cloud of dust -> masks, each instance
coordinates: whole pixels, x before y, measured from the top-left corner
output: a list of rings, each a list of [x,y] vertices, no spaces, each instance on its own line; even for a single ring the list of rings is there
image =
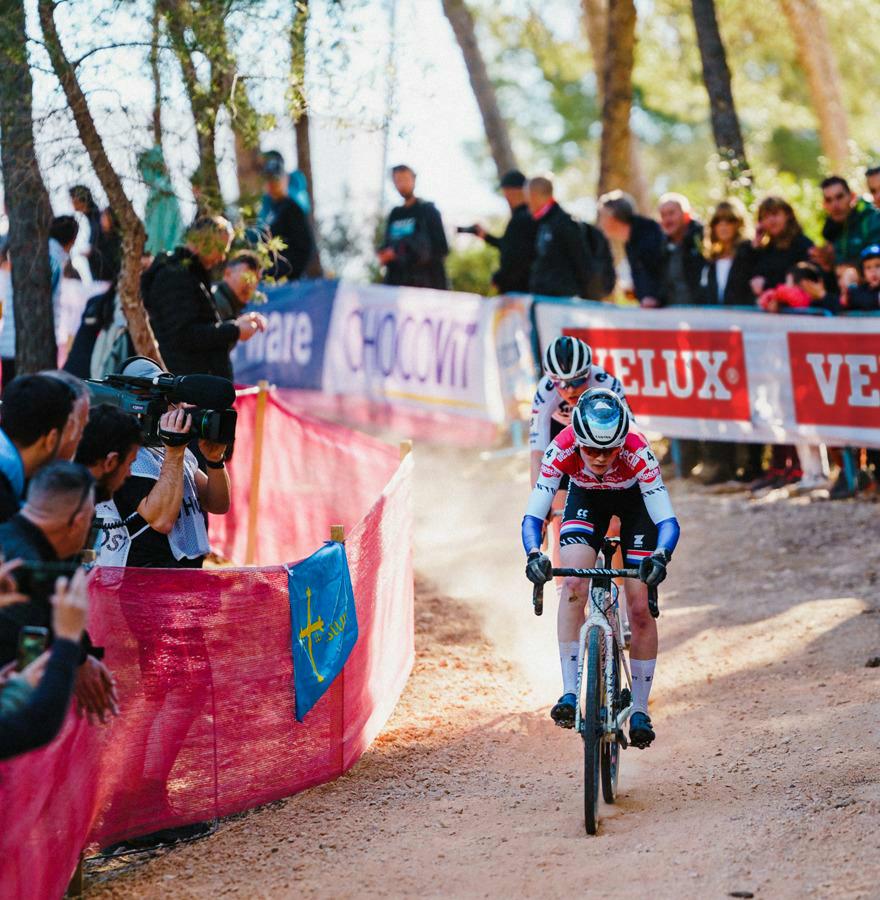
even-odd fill
[[[452,598],[469,604],[481,617],[486,638],[521,671],[536,708],[555,702],[561,690],[556,631],[555,589],[549,585],[546,590],[544,616],[536,617],[532,611],[531,586],[524,576],[525,561],[520,539],[520,525],[529,491],[527,455],[482,461],[478,451],[421,445],[416,449],[415,466],[416,569]]]

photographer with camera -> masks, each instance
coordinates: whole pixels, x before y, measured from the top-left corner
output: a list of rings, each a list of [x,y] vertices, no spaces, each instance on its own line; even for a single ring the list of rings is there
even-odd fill
[[[469,229],[458,228],[459,232],[472,233],[500,251],[500,267],[492,274],[492,282],[500,294],[513,292],[528,293],[530,269],[535,256],[535,245],[538,226],[529,209],[525,195],[526,177],[519,171],[514,169],[504,174],[500,181],[499,187],[511,211],[511,218],[502,236],[498,237],[490,234],[479,224]]]
[[[81,567],[69,581],[62,577],[57,580],[51,601],[53,609],[52,622],[55,639],[51,648],[18,672],[15,661],[0,669],[0,760],[7,759],[47,745],[56,737],[62,726],[67,713],[80,659],[80,643],[87,620],[88,608],[87,575]],[[0,604],[8,598],[0,595]]]
[[[26,482],[42,467],[59,457],[60,452],[70,440],[71,419],[77,397],[69,384],[45,374],[21,375],[9,383],[3,393],[0,408],[0,522],[5,522],[18,512],[24,497]]]
[[[72,574],[87,543],[95,511],[94,481],[87,469],[79,464],[65,461],[55,461],[40,469],[29,482],[25,506],[19,513],[0,526],[0,549],[7,558],[19,558],[25,561],[14,575],[19,591],[29,597],[29,601],[0,609],[0,667],[16,657],[20,630],[26,627],[47,628],[51,639],[52,618],[50,599],[57,576],[64,570]],[[118,714],[114,680],[99,658],[103,651],[92,646],[88,633],[83,633],[75,689],[79,710],[87,714],[90,722],[107,722],[109,714]]]
[[[131,467],[131,475],[112,497],[129,537],[128,547],[114,551],[113,563],[102,553],[98,561],[105,565],[126,565],[136,567],[199,568],[210,549],[204,513],[225,514],[230,506],[229,481],[224,462],[227,444],[200,438],[198,447],[205,460],[207,472],[200,471],[195,455],[186,447],[192,438],[193,420],[186,404],[172,401],[159,421],[158,434],[160,446],[144,446],[139,449]],[[148,378],[165,375],[157,364],[147,358],[135,358],[124,367],[122,375],[130,377]]]
[[[237,342],[249,340],[260,330],[260,320],[250,313],[241,315],[232,321],[224,322],[214,306],[210,271],[226,260],[234,234],[230,222],[219,216],[198,218],[187,233],[185,246],[179,247],[171,254],[159,254],[142,277],[141,287],[145,305],[164,361],[171,371],[178,375],[202,373],[228,377],[230,370],[229,354]]]

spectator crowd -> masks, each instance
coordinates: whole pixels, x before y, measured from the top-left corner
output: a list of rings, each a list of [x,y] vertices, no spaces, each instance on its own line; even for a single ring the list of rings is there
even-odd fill
[[[186,404],[170,402],[158,425],[159,445],[145,445],[142,421],[125,411],[102,404],[92,406],[84,380],[116,372],[147,380],[163,374],[159,364],[133,354],[116,290],[121,258],[120,228],[111,209],[100,210],[87,187],[78,184],[69,191],[74,214],[55,217],[48,237],[55,314],[62,280],[77,242],[87,263],[92,289],[63,370],[16,375],[16,348],[9,261],[0,247],[0,292],[4,300],[0,353],[3,392],[0,410],[0,593],[0,758],[8,758],[46,744],[59,732],[70,702],[96,728],[121,714],[114,677],[87,631],[87,579],[80,565],[85,551],[95,550],[99,564],[135,567],[198,568],[210,552],[206,513],[222,515],[229,510],[228,445],[193,438]],[[619,267],[631,298],[645,309],[678,306],[753,307],[774,315],[802,311],[823,315],[880,310],[880,189],[880,169],[870,169],[866,186],[874,202],[861,198],[841,176],[821,182],[825,220],[818,246],[806,236],[790,203],[775,195],[760,200],[754,224],[735,198],[718,203],[704,226],[683,194],[666,192],[659,200],[656,219],[640,214],[631,198],[618,189],[600,197],[596,225],[580,221],[559,205],[551,178],[508,171],[498,184],[510,210],[509,223],[498,237],[479,224],[466,229],[499,251],[498,266],[491,279],[496,291],[603,300],[614,293],[618,280],[614,248],[626,264]],[[265,190],[258,226],[263,237],[280,239],[270,263],[252,249],[233,250],[234,229],[223,216],[198,215],[175,246],[156,247],[143,261],[141,295],[166,368],[175,375],[210,375],[232,381],[231,350],[266,329],[266,318],[247,309],[264,277],[297,279],[314,270],[316,246],[307,209],[291,195],[293,188],[279,153],[265,155]],[[390,173],[402,201],[389,214],[376,256],[387,284],[446,290],[449,246],[438,207],[416,195],[416,172],[399,164]],[[826,448],[807,445],[764,447],[715,442],[680,442],[682,472],[710,483],[739,479],[755,489],[797,483],[811,488],[829,477]],[[171,679],[155,678],[156,660],[142,660],[157,686],[151,696],[158,725]],[[864,453],[863,487],[876,475],[877,453]],[[144,839],[170,840],[201,833],[203,824]],[[171,755],[165,771],[143,770],[141,776],[165,783],[175,759]],[[840,481],[831,496],[850,494],[852,486]]]

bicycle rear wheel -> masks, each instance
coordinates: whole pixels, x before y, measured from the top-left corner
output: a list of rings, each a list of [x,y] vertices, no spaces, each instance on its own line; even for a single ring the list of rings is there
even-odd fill
[[[602,686],[602,656],[601,649],[604,636],[601,628],[595,627],[588,632],[581,696],[581,731],[584,744],[584,797],[585,827],[587,834],[593,835],[597,833],[599,821],[600,752],[602,732],[600,716],[600,705]]]
[[[613,804],[616,800],[620,758],[620,746],[616,738],[612,741],[603,741],[601,745],[601,777],[603,798],[607,804]],[[612,665],[613,677],[612,681],[613,689],[612,697],[604,697],[604,705],[610,706],[615,717],[620,711],[621,707],[620,694],[620,652],[615,639]]]

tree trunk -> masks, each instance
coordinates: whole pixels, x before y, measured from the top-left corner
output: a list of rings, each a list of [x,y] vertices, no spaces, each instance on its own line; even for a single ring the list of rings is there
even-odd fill
[[[500,111],[494,86],[489,78],[484,59],[477,40],[473,17],[464,0],[443,0],[444,13],[449,21],[461,50],[471,84],[481,115],[486,136],[499,178],[505,173],[517,167],[506,122]]]
[[[733,97],[730,72],[727,64],[726,53],[718,25],[714,0],[692,0],[693,15],[702,64],[703,78],[710,101],[710,114],[714,139],[720,158],[722,167],[731,186],[739,188],[748,187],[751,181],[742,135]]]
[[[582,7],[584,27],[590,46],[596,80],[598,97],[601,105],[604,77],[604,67],[607,44],[607,29],[608,15],[607,0],[582,0]],[[640,143],[637,136],[630,131],[630,146],[629,177],[626,188],[636,202],[637,210],[647,214],[652,206],[650,190],[642,162]]]
[[[844,172],[849,162],[848,126],[846,112],[842,97],[841,77],[829,38],[825,18],[818,0],[782,0],[782,6],[795,40],[800,64],[807,76],[813,107],[818,120],[822,150],[836,172]]]
[[[609,0],[606,49],[603,76],[602,105],[602,132],[600,156],[599,194],[629,184],[629,170],[631,155],[630,117],[632,105],[632,74],[634,58],[636,11],[634,0]]]
[[[153,84],[153,103],[152,124],[154,145],[161,148],[162,144],[162,132],[161,109],[162,105],[161,84],[161,78],[159,64],[159,46],[161,34],[161,16],[158,2],[154,2],[152,20],[151,43],[149,57],[151,76]]]
[[[0,157],[9,222],[9,253],[11,258],[16,340],[15,354],[17,374],[24,374],[58,366],[51,295],[51,276],[48,251],[48,238],[52,215],[50,201],[38,167],[33,136],[32,81],[27,52],[25,8],[23,0],[0,0],[0,51],[4,60],[0,70]]]
[[[317,278],[323,276],[323,268],[318,247],[318,240],[314,185],[310,143],[310,127],[305,83],[306,69],[306,41],[310,11],[309,0],[294,0],[294,14],[291,22],[290,37],[290,77],[289,100],[294,127],[297,162],[297,168],[303,173],[311,206],[308,216],[313,235],[315,249],[304,273],[310,278]]]
[[[76,123],[80,139],[88,154],[94,170],[118,219],[122,236],[122,263],[117,285],[117,290],[134,346],[139,354],[150,357],[162,365],[161,355],[140,295],[141,260],[146,238],[145,229],[110,162],[74,70],[63,49],[54,20],[55,0],[39,0],[38,9],[45,47],[54,71],[60,82],[70,109]]]
[[[251,144],[245,134],[233,125],[238,183],[239,187],[239,206],[246,218],[250,218],[256,213],[258,204],[262,191],[262,180],[263,158],[260,148]]]
[[[199,155],[199,166],[190,178],[199,214],[222,214],[224,210],[216,159],[216,122],[220,101],[215,92],[217,77],[215,66],[211,66],[210,85],[207,89],[200,83],[186,32],[188,26],[194,30],[196,25],[192,11],[185,0],[161,0],[161,9],[165,18],[170,42],[180,65],[184,84],[194,121]]]

